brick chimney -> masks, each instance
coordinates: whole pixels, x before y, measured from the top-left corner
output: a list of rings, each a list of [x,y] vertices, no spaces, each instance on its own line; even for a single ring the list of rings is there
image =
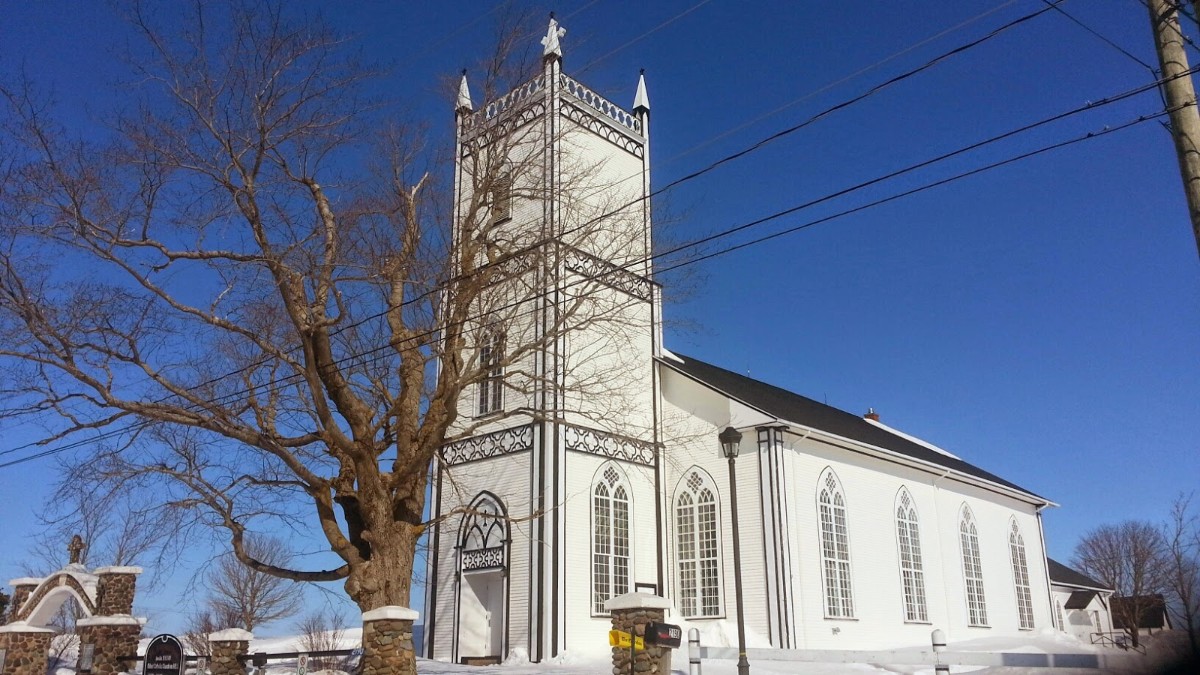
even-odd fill
[[[880,416],[873,408],[869,408],[867,413],[862,416],[866,419],[878,422],[880,421]]]

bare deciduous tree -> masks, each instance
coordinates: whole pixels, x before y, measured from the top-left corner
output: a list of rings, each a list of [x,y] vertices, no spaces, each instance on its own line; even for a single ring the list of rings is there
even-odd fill
[[[302,598],[301,589],[294,583],[284,578],[258,571],[243,564],[233,555],[223,555],[207,575],[210,592],[209,604],[216,616],[236,618],[231,626],[253,631],[256,627],[293,615],[301,605]],[[283,542],[276,538],[257,535],[247,539],[244,545],[246,554],[267,565],[283,568],[291,566],[292,556]]]
[[[296,581],[341,581],[357,607],[407,606],[431,460],[452,434],[469,435],[476,427],[458,414],[465,393],[503,367],[507,386],[534,393],[547,386],[543,378],[572,382],[569,401],[609,400],[588,390],[611,386],[612,374],[581,358],[571,373],[532,371],[532,355],[574,332],[598,350],[621,351],[597,331],[630,320],[620,301],[594,302],[601,281],[586,276],[568,288],[532,334],[509,334],[501,360],[482,363],[477,348],[490,324],[517,325],[543,302],[543,274],[567,246],[637,253],[610,207],[624,202],[623,190],[610,190],[612,203],[573,199],[570,180],[556,182],[553,195],[541,180],[541,139],[508,132],[519,108],[476,116],[472,145],[454,161],[470,162],[461,199],[453,199],[428,143],[375,107],[364,88],[375,72],[352,59],[346,41],[316,20],[294,16],[284,3],[192,5],[193,17],[169,16],[174,6],[131,6],[132,25],[145,46],[129,60],[135,76],[118,115],[96,126],[65,127],[32,83],[0,86],[0,155],[0,354],[5,366],[6,414],[62,421],[43,438],[46,444],[103,432],[83,465],[100,482],[149,488],[172,511],[224,532],[236,560],[256,572]],[[512,186],[513,201],[556,199],[573,224],[569,239],[501,229],[491,214],[499,186]],[[324,569],[301,569],[255,554],[251,535],[285,525],[323,536],[335,562]],[[514,54],[531,42],[508,30],[484,70],[484,98],[527,77]],[[581,176],[604,176],[586,165],[555,169]]]
[[[1200,611],[1200,530],[1197,526],[1197,519],[1191,508],[1191,495],[1181,495],[1173,502],[1170,517],[1164,528],[1163,534],[1166,547],[1167,587],[1172,597],[1171,610],[1187,632],[1193,660],[1200,663],[1200,647],[1197,634]]]
[[[1167,582],[1166,547],[1161,530],[1153,524],[1141,521],[1126,521],[1116,525],[1103,525],[1087,533],[1075,547],[1073,564],[1081,570],[1114,590],[1115,595],[1126,599],[1120,603],[1113,603],[1114,617],[1127,626],[1134,646],[1139,646],[1139,626],[1143,613],[1158,602],[1151,596],[1164,592]]]
[[[192,655],[212,656],[211,643],[209,639],[210,634],[225,629],[238,627],[240,617],[231,612],[224,612],[214,608],[210,602],[188,616],[182,640],[185,646]]]
[[[344,643],[345,631],[345,618],[338,614],[325,609],[307,614],[297,625],[301,650],[307,652],[333,651],[347,648]],[[350,658],[326,657],[314,657],[310,660],[309,671],[349,671],[352,664]]]

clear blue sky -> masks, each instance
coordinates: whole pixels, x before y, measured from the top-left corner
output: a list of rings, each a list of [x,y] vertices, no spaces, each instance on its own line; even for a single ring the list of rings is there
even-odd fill
[[[1200,472],[1200,271],[1169,134],[1152,121],[720,257],[703,264],[692,295],[667,307],[668,318],[694,325],[668,331],[668,346],[860,414],[873,406],[888,424],[930,441],[1063,505],[1045,516],[1049,554],[1066,561],[1079,535],[1101,523],[1130,518],[1161,519],[1177,493],[1196,489]],[[546,12],[554,8],[565,28],[565,71],[618,103],[631,104],[639,68],[645,68],[652,108],[653,181],[658,187],[1045,5],[1037,0],[886,3],[683,1],[636,3],[575,1],[530,7],[530,41],[542,34]],[[676,217],[669,234],[679,240],[707,235],[1150,81],[1148,70],[1058,13],[1053,11],[673,191],[658,202]],[[498,14],[491,3],[363,2],[347,6],[315,2],[340,29],[355,34],[367,57],[395,65],[382,90],[443,137],[453,129],[441,82],[484,56]],[[120,103],[113,85],[124,74],[113,55],[128,33],[105,2],[6,3],[0,21],[0,73],[20,68],[55,84],[61,104],[80,120]],[[742,241],[1160,109],[1157,94],[1151,92],[749,231],[729,241]],[[34,463],[0,471],[0,581],[16,576],[50,464]],[[1146,63],[1155,63],[1145,8],[1136,0],[1088,0],[1063,4],[1072,15]],[[161,628],[174,630],[185,602],[170,592],[142,599]],[[27,431],[9,428],[0,448],[28,441]],[[915,45],[913,49],[861,75],[845,78]]]

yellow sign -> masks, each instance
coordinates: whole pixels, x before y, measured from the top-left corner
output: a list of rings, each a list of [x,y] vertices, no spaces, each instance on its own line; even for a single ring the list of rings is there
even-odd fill
[[[629,632],[614,630],[609,631],[609,646],[628,649],[632,639],[636,650],[645,650],[644,641],[642,637],[633,637]]]

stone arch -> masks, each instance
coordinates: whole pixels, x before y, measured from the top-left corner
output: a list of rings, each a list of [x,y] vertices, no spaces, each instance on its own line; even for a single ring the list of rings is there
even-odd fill
[[[54,615],[67,600],[73,597],[88,618],[95,616],[96,610],[94,596],[96,592],[97,580],[95,576],[65,571],[55,573],[42,580],[20,607],[14,607],[13,621],[20,621],[32,627],[46,628]]]
[[[13,604],[6,623],[0,626],[0,648],[7,652],[0,675],[44,675],[48,664],[48,652],[54,631],[47,627],[53,616],[65,602],[73,598],[86,616],[77,621],[76,630],[80,640],[80,658],[91,662],[80,666],[88,666],[93,675],[114,675],[129,669],[123,658],[135,653],[142,621],[132,616],[133,601],[136,588],[136,578],[143,570],[138,567],[103,567],[90,571],[78,562],[77,544],[72,542],[72,561],[62,569],[42,579],[28,578],[15,579],[9,582],[14,587]]]

